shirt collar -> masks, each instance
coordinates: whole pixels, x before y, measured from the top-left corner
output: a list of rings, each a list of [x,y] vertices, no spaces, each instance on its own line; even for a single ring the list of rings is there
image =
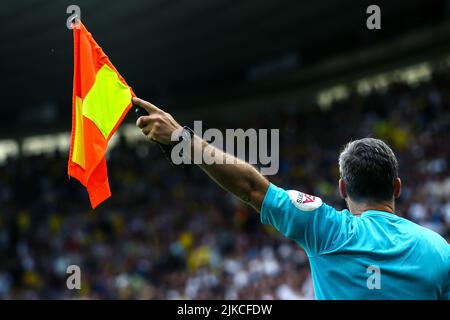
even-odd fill
[[[362,217],[369,216],[379,215],[387,217],[394,217],[396,216],[395,213],[387,212],[388,211],[370,210],[366,210],[368,211],[364,211],[360,216]]]

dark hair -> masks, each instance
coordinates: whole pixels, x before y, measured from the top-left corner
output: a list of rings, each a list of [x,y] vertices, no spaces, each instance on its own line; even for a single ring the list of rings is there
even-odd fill
[[[339,157],[339,166],[340,174],[346,185],[346,191],[349,197],[355,201],[380,201],[392,199],[394,190],[394,181],[398,176],[398,162],[395,155],[390,147],[381,140],[372,138],[366,138],[353,141],[347,144]]]

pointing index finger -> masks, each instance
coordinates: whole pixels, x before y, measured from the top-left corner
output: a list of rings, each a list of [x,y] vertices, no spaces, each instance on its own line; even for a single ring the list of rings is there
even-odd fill
[[[135,97],[133,97],[133,103],[145,109],[149,114],[157,112],[161,112],[162,110],[157,107],[149,102],[145,101],[145,100]]]

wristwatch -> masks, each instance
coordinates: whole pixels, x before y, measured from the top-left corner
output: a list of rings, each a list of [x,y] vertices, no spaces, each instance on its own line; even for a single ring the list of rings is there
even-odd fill
[[[184,126],[181,133],[180,138],[185,141],[191,141],[194,136],[194,131],[190,128],[188,126]]]
[[[178,143],[182,140],[186,141],[190,141],[193,137],[194,135],[194,131],[190,128],[188,126],[184,126],[181,133],[179,138]],[[172,164],[171,155],[172,150],[175,144],[169,145],[163,144],[157,141],[156,141],[168,161]],[[148,115],[148,113],[144,108],[135,105],[135,112],[137,117],[144,116]]]
[[[173,164],[171,157],[172,150],[174,146],[182,141],[189,142],[191,141],[194,135],[194,131],[190,128],[188,126],[184,126],[181,132],[177,143],[169,145],[166,145],[159,142],[157,142],[165,156],[168,161],[172,164]]]

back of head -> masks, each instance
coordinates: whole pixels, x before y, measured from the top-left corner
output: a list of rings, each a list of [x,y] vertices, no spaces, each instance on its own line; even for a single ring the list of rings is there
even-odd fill
[[[390,147],[381,140],[372,138],[366,138],[353,141],[346,145],[339,158],[339,167],[341,178],[345,183],[347,195],[355,202],[375,202],[389,200],[393,200],[394,188],[394,182],[398,176],[398,162],[395,155]]]

